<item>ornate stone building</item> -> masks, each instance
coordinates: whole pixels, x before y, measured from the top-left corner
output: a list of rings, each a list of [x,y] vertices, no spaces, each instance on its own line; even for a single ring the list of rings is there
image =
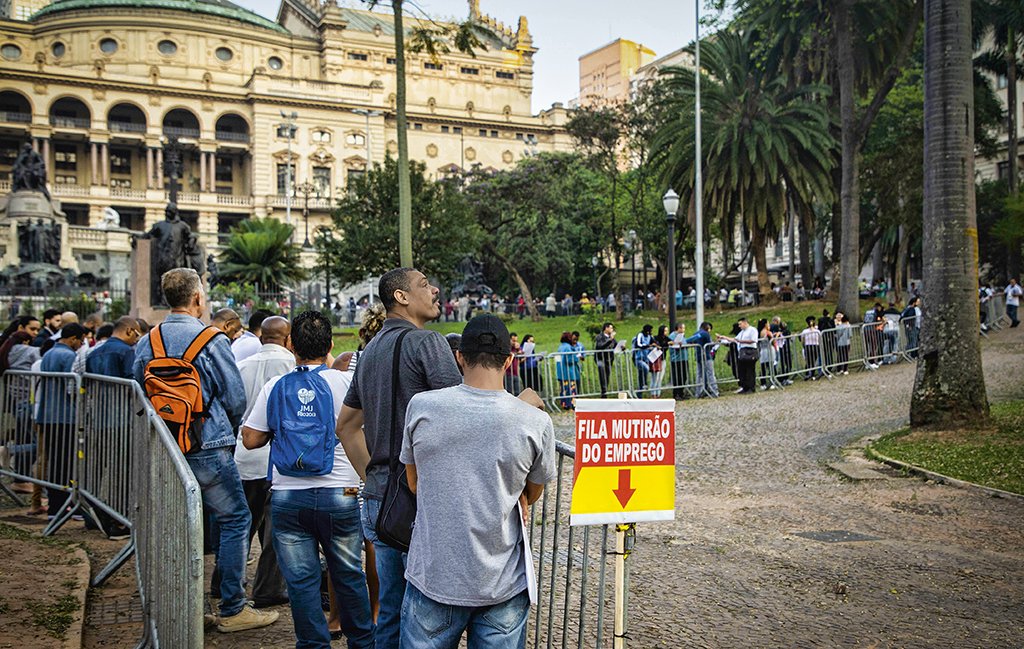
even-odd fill
[[[9,190],[9,171],[20,144],[28,140],[46,159],[51,189],[69,218],[71,245],[78,269],[122,286],[127,277],[128,230],[145,230],[162,217],[168,194],[162,166],[165,137],[175,135],[183,147],[182,215],[209,249],[241,219],[266,216],[285,219],[289,201],[299,243],[304,239],[304,208],[308,206],[308,231],[329,223],[329,209],[350,178],[396,150],[394,41],[391,15],[337,5],[336,0],[282,0],[276,22],[222,0],[60,0],[40,7],[37,0],[7,0],[0,25],[0,196]],[[534,45],[524,16],[514,29],[480,12],[478,0],[469,0],[470,15],[493,32],[476,58],[453,51],[437,60],[409,53],[407,67],[410,157],[425,162],[429,173],[439,176],[476,165],[502,170],[531,152],[571,149],[563,127],[566,112],[558,105],[537,115],[531,114]],[[120,215],[116,226],[107,207]],[[289,172],[295,188],[288,197]]]

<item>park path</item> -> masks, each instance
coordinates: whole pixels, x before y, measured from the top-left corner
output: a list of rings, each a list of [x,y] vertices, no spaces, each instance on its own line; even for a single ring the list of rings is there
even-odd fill
[[[907,423],[915,366],[904,364],[773,392],[683,403],[676,409],[679,424],[676,522],[639,525],[631,575],[629,645],[645,649],[659,647],[1023,647],[1024,639],[1024,500],[996,499],[974,491],[933,484],[886,469],[882,480],[852,481],[826,467],[844,445],[865,434],[895,429]],[[984,360],[988,392],[993,401],[1024,397],[1024,328],[995,334],[985,345]],[[862,535],[866,540],[817,541],[799,534],[833,531]]]

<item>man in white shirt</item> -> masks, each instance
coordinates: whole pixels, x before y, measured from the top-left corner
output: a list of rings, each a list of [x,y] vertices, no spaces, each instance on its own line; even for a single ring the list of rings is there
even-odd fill
[[[331,638],[321,604],[320,591],[321,575],[319,551],[323,551],[339,605],[341,626],[351,649],[374,647],[374,634],[367,588],[361,560],[363,541],[358,494],[359,478],[336,437],[334,425],[351,382],[350,374],[325,367],[333,342],[331,322],[319,311],[308,311],[299,315],[292,324],[290,342],[298,365],[293,372],[316,372],[326,383],[333,401],[331,423],[323,429],[324,441],[333,445],[333,465],[327,474],[302,476],[282,474],[272,458],[272,505],[273,535],[280,568],[287,583],[297,643],[301,647],[330,647]],[[287,438],[291,410],[275,407],[276,417],[271,414],[270,403],[279,403],[280,391],[274,395],[274,387],[285,377],[273,377],[261,390],[242,427],[243,444],[249,449],[257,449],[268,444],[272,438]],[[304,418],[307,410],[322,414],[317,408],[329,407],[311,391],[298,390]]]
[[[236,362],[240,362],[260,352],[262,344],[261,340],[262,332],[261,328],[264,321],[272,315],[269,311],[258,309],[249,317],[247,325],[249,330],[243,331],[242,335],[233,341],[231,346]]]
[[[272,543],[272,526],[268,512],[271,484],[268,478],[270,449],[269,445],[251,451],[238,442],[234,456],[252,518],[249,534],[249,546],[258,532],[262,550],[254,579],[252,598],[257,609],[287,603],[286,585],[277,564],[277,558]],[[270,380],[290,372],[295,366],[294,356],[287,346],[291,328],[287,319],[277,316],[269,317],[259,316],[262,346],[257,353],[237,364],[245,387],[247,407],[242,421],[247,419],[263,388]],[[261,312],[257,312],[250,320],[257,318]]]
[[[1004,291],[1006,298],[1006,312],[1011,321],[1011,328],[1017,327],[1020,323],[1017,316],[1020,299],[1022,292],[1022,288],[1018,283],[1017,279],[1012,278]]]

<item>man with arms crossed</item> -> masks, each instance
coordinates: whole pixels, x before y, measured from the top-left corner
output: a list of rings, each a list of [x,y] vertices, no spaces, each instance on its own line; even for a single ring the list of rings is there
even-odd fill
[[[510,649],[524,647],[530,602],[527,574],[532,557],[525,548],[521,498],[532,505],[556,474],[553,426],[549,416],[503,390],[504,371],[513,360],[509,332],[498,317],[487,314],[472,319],[466,326],[457,355],[465,377],[462,385],[415,395],[408,406],[401,460],[406,466],[410,487],[417,495],[418,506],[406,571],[407,584],[402,613],[402,648],[407,649],[457,649],[463,632],[468,631],[468,646],[478,649]]]

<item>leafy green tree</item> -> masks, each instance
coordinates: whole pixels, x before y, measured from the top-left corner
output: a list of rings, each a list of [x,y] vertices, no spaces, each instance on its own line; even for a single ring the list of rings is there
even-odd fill
[[[273,218],[243,220],[232,229],[230,236],[220,258],[220,275],[224,282],[236,282],[257,285],[262,290],[277,291],[303,280],[307,276],[300,262],[300,247],[290,242],[294,232],[293,226]]]
[[[400,164],[389,155],[383,165],[377,164],[365,175],[353,180],[333,215],[333,238],[317,237],[316,245],[321,267],[327,266],[332,279],[346,283],[358,282],[401,265],[398,243],[400,201],[398,187]],[[412,242],[418,269],[441,282],[453,279],[457,265],[465,256],[475,254],[479,245],[479,229],[474,222],[470,208],[460,191],[457,179],[433,182],[426,177],[424,163],[413,162],[410,186],[413,212],[417,216],[413,224],[416,235]]]
[[[770,73],[757,59],[750,32],[722,31],[702,44],[702,110],[704,197],[707,216],[718,223],[723,236],[730,240],[738,222],[750,233],[751,248],[757,266],[759,290],[764,299],[771,296],[765,253],[765,243],[776,238],[785,217],[787,188],[807,203],[830,196],[832,155],[835,144],[829,132],[829,116],[820,98],[828,92],[825,86],[811,84],[788,89],[785,75]],[[688,68],[669,68],[665,73],[663,108],[669,116],[653,140],[654,161],[661,165],[664,180],[692,203],[694,179],[694,71]]]
[[[911,426],[943,426],[987,420],[989,411],[982,366],[979,336],[973,334],[978,324],[978,270],[974,175],[971,9],[970,0],[929,0],[925,10],[924,212],[923,281],[928,292],[910,413]]]
[[[540,318],[534,306],[534,290],[540,288],[552,291],[592,285],[592,255],[607,246],[607,180],[586,163],[580,155],[561,153],[545,153],[523,159],[513,168],[490,174],[475,172],[469,175],[465,195],[483,232],[482,253],[485,259],[508,272],[524,297],[533,318]]]

